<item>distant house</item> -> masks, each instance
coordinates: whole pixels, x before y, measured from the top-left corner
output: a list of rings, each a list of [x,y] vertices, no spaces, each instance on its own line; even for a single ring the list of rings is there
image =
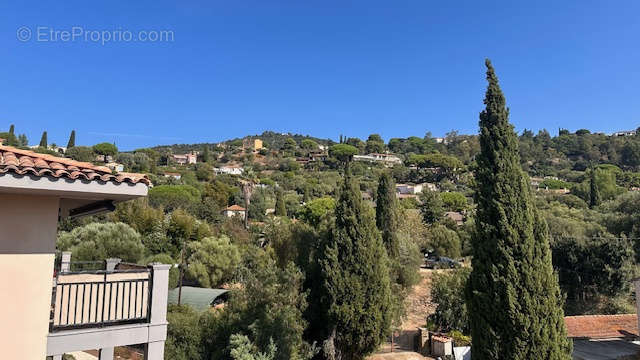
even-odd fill
[[[372,201],[373,199],[370,193],[368,192],[361,192],[361,197],[363,201]]]
[[[323,162],[328,158],[328,154],[326,152],[322,151],[316,152],[318,151],[314,152],[311,152],[309,155],[309,161],[312,162]]]
[[[610,136],[633,136],[637,134],[636,130],[625,130],[627,131],[621,131],[615,132]]]
[[[420,184],[396,184],[396,192],[402,194],[418,194],[422,193],[425,188],[431,191],[437,191],[437,186],[432,183],[422,183]]]
[[[124,165],[119,163],[113,162],[109,162],[111,163],[107,163],[105,166],[109,168],[113,171],[118,172],[123,172],[124,170]]]
[[[223,166],[225,167],[221,167],[215,168],[213,169],[216,174],[240,175],[242,175],[244,171],[244,169],[240,166]]]
[[[180,180],[181,178],[181,174],[176,172],[165,172],[164,177],[171,178],[175,178],[173,179]]]
[[[445,217],[447,217],[455,222],[457,226],[463,225],[464,221],[464,215],[458,212],[445,212]]]
[[[183,286],[181,295],[180,296],[181,304],[188,305],[198,311],[204,311],[209,309],[212,307],[217,308],[224,307],[224,305],[228,300],[230,292],[226,289],[220,289],[202,288],[187,286]],[[168,304],[177,304],[178,302],[179,291],[178,287],[168,291]]]
[[[265,215],[274,215],[275,213],[275,208],[269,208],[265,209]]]
[[[229,217],[239,216],[240,218],[244,219],[246,215],[246,209],[240,206],[236,205],[233,205],[226,208],[222,212],[224,216]]]
[[[247,138],[243,140],[243,149],[248,149],[259,150],[263,148],[263,142],[261,139],[257,139]]]
[[[198,153],[194,151],[191,152],[186,154],[176,154],[172,155],[172,159],[178,164],[184,165],[189,164],[196,164],[197,162],[197,157]]]
[[[402,163],[401,159],[396,156],[396,155],[391,154],[371,153],[367,155],[354,155],[353,158],[354,161],[380,162],[385,163],[388,167],[393,165]]]

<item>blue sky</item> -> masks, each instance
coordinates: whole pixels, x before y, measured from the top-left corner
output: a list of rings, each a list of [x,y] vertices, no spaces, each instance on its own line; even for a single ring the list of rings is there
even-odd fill
[[[438,137],[455,128],[462,133],[475,133],[485,87],[483,58],[491,58],[500,78],[516,128],[549,129],[554,135],[559,127],[609,132],[639,127],[640,121],[640,3],[636,1],[542,1],[536,2],[490,1],[285,1],[242,0],[234,1],[85,1],[68,0],[40,2],[1,2],[0,16],[0,130],[15,122],[17,133],[27,133],[31,143],[38,143],[42,130],[48,130],[50,142],[65,144],[71,129],[77,129],[78,143],[88,145],[103,141],[114,142],[123,150],[158,144],[212,142],[270,130],[308,134],[336,139],[340,134],[362,137],[379,132],[385,139],[425,134],[428,130]],[[109,41],[104,44],[81,38],[93,31],[130,31],[135,38],[139,31],[172,31],[173,41]],[[49,31],[72,31],[84,31],[75,41],[53,41]],[[28,41],[18,41],[18,29],[27,26],[32,35]],[[36,42],[39,31],[46,35]]]

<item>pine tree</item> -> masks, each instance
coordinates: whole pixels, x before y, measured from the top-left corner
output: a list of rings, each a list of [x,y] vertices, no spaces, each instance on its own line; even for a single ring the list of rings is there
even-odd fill
[[[287,216],[287,213],[284,199],[284,195],[282,191],[278,189],[276,196],[275,216]]]
[[[48,144],[47,137],[47,133],[48,132],[44,131],[41,138],[39,145],[39,147],[47,148]]]
[[[376,223],[377,227],[381,233],[383,242],[386,248],[389,258],[392,262],[398,258],[399,252],[399,248],[397,234],[398,227],[397,208],[397,201],[395,191],[395,185],[394,181],[388,172],[383,172],[380,177],[378,186],[376,204]]]
[[[592,168],[591,170],[590,179],[590,199],[589,205],[591,208],[595,207],[599,205],[601,201],[601,198],[599,188],[596,179],[596,168]]]
[[[547,227],[534,205],[529,185],[521,168],[516,134],[508,120],[509,112],[491,62],[486,60],[488,87],[484,101],[486,108],[480,115],[480,141],[481,151],[477,158],[476,182],[477,188],[475,199],[477,204],[476,231],[471,240],[473,259],[471,273],[466,292],[472,339],[472,356],[474,360],[497,359],[514,360],[545,359],[550,360],[571,359],[572,346],[567,337],[563,316],[562,301],[557,279],[553,272]]]
[[[14,124],[11,124],[10,127],[9,132],[11,135],[15,135],[15,128]]]
[[[329,338],[324,345],[326,355],[345,360],[361,360],[374,351],[389,332],[393,306],[391,297],[388,261],[385,249],[380,235],[376,228],[372,212],[362,203],[361,194],[347,166],[343,183],[335,212],[335,224],[320,255],[320,264],[322,276],[322,289],[326,313]]]
[[[67,148],[68,149],[75,147],[75,139],[76,133],[75,135],[75,130],[72,130],[68,141]]]

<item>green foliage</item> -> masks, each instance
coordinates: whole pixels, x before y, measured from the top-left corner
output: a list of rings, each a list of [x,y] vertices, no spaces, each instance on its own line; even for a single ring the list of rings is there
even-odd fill
[[[550,179],[545,179],[539,184],[540,188],[553,189],[569,189],[571,188],[571,184],[567,182],[560,180],[554,179],[548,178]]]
[[[632,279],[634,275],[634,253],[633,246],[630,240],[623,238],[576,238],[571,237],[558,239],[553,246],[553,263],[558,272],[560,285],[567,295],[568,307],[579,313],[591,310],[597,305],[600,295],[612,298],[629,292]]]
[[[351,160],[354,155],[358,154],[358,149],[352,145],[344,144],[337,144],[329,147],[329,155],[339,160],[339,161],[346,162]]]
[[[41,137],[40,144],[39,142],[39,147],[43,148],[47,148],[48,146],[47,133],[48,132],[44,131]]]
[[[312,347],[301,338],[307,323],[302,317],[307,305],[302,289],[303,274],[291,263],[283,269],[277,267],[275,261],[259,248],[248,249],[244,265],[240,272],[243,286],[233,292],[228,305],[222,313],[208,315],[208,319],[204,319],[206,359],[229,359],[231,350],[230,337],[235,334],[247,336],[254,345],[254,350],[269,354],[274,345],[277,350],[274,359],[279,360],[301,360],[310,359],[313,354]]]
[[[443,203],[446,210],[451,211],[461,211],[466,210],[467,206],[467,198],[462,193],[458,192],[444,192],[440,194]]]
[[[465,302],[465,290],[467,281],[471,271],[468,267],[437,273],[433,276],[431,290],[431,301],[437,304],[435,312],[429,316],[429,321],[435,324],[440,331],[446,331],[457,330],[465,334],[469,334],[469,316]]]
[[[188,306],[182,305],[183,306],[169,304],[167,310],[167,319],[168,323],[167,332],[167,340],[165,344],[165,359],[187,360],[202,359],[202,350],[201,341],[202,333],[199,324],[200,314]]]
[[[318,226],[322,222],[328,220],[331,215],[332,215],[335,208],[335,200],[330,197],[323,197],[316,199],[312,200],[304,205],[298,213],[298,217],[302,220],[313,226]]]
[[[331,335],[324,346],[325,350],[333,348],[334,354],[325,355],[338,355],[347,360],[363,359],[375,350],[389,332],[391,318],[392,302],[390,287],[388,260],[382,239],[375,226],[373,215],[362,203],[360,191],[348,169],[335,210],[336,218],[334,228],[323,249],[319,260],[323,278],[322,287],[325,301],[327,322],[326,334]]]
[[[276,196],[275,215],[278,216],[286,216],[287,212],[284,197],[284,191],[280,190],[276,192]]]
[[[92,148],[93,152],[99,155],[108,156],[114,156],[118,153],[118,149],[117,148],[114,144],[105,142],[104,143],[100,143],[93,146]]]
[[[473,339],[472,356],[474,360],[493,359],[523,360],[528,359],[571,359],[572,344],[567,338],[562,309],[562,301],[557,279],[553,272],[547,228],[534,206],[528,182],[521,169],[517,138],[508,119],[509,112],[491,63],[487,60],[487,79],[489,84],[484,102],[487,108],[480,113],[480,141],[481,151],[477,158],[476,176],[477,188],[475,199],[477,204],[476,229],[472,238],[473,269],[469,279],[466,294],[471,333]]]
[[[218,238],[208,237],[196,242],[192,242],[188,244],[191,255],[188,260],[189,264],[187,271],[189,277],[197,280],[201,287],[215,288],[232,279],[236,269],[240,261],[240,252],[237,246],[231,243],[230,239],[226,236],[222,236]]]
[[[247,336],[238,334],[235,334],[230,337],[230,344],[231,348],[230,355],[233,360],[271,360],[275,359],[277,348],[273,342],[270,343],[267,353],[263,353],[258,351],[256,346],[251,342]]]
[[[420,199],[422,203],[420,205],[420,209],[423,217],[423,221],[428,224],[432,224],[440,221],[444,215],[443,203],[442,198],[438,192],[432,191],[427,188],[426,187],[420,195]]]
[[[64,251],[73,251],[73,257],[75,261],[103,261],[109,258],[119,258],[126,262],[131,262],[135,263],[142,259],[144,247],[141,241],[141,236],[131,227],[123,223],[91,223],[84,226],[75,228],[70,232],[59,232],[57,242],[57,249]]]
[[[91,162],[95,159],[95,155],[90,147],[82,146],[74,146],[66,151],[65,155],[70,158],[77,161],[86,162]]]
[[[192,186],[188,185],[160,185],[154,187],[149,190],[149,194],[148,196],[150,205],[158,208],[162,208],[166,211],[169,212],[175,209],[181,208],[185,209],[189,208],[200,200],[200,192]]]
[[[380,153],[384,152],[385,148],[385,146],[384,142],[379,134],[371,134],[366,141],[365,150],[366,153]]]
[[[13,134],[9,132],[0,132],[0,138],[5,140],[4,141],[4,145],[13,146],[21,146],[20,142],[17,137]]]
[[[399,253],[397,233],[398,227],[398,213],[397,200],[395,190],[395,183],[388,172],[383,172],[380,176],[377,192],[376,207],[376,225],[382,236],[382,239],[393,267],[393,263],[397,260]]]
[[[460,239],[456,231],[450,229],[443,225],[435,225],[428,230],[428,250],[433,250],[434,253],[439,256],[443,256],[453,258],[459,258],[461,255],[461,244]]]
[[[75,130],[72,130],[70,134],[70,136],[67,145],[67,150],[72,148],[75,147],[75,139],[76,135]]]
[[[318,149],[319,146],[318,143],[312,140],[308,139],[305,139],[301,141],[300,147],[307,150],[314,150]]]

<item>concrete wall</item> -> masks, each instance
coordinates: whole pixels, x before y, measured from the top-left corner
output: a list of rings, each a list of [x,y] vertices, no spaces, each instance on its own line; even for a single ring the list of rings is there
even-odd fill
[[[59,204],[58,198],[37,196],[0,194],[0,347],[2,351],[2,358],[11,359],[43,359],[46,352],[53,274],[56,232]]]

